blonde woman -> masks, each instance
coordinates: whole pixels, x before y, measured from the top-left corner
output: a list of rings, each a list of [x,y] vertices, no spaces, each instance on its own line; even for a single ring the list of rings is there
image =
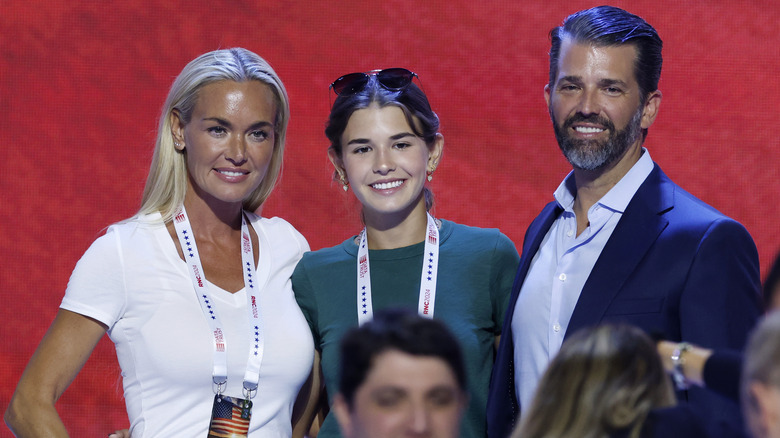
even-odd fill
[[[291,436],[293,404],[313,365],[314,350],[310,332],[292,294],[290,275],[308,245],[304,238],[285,220],[261,218],[253,213],[271,193],[281,168],[289,110],[286,92],[278,76],[264,59],[243,48],[207,52],[189,63],[173,83],[162,112],[152,163],[139,214],[109,228],[106,234],[95,241],[76,266],[56,318],[24,372],[6,414],[7,424],[20,436],[67,437],[66,429],[55,409],[54,404],[84,364],[100,338],[107,333],[116,346],[130,424],[129,433],[134,437],[161,437],[250,436]]]

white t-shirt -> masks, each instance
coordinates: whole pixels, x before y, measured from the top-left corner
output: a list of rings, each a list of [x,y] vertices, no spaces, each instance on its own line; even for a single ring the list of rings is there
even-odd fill
[[[213,342],[208,323],[204,318],[185,263],[179,256],[173,240],[157,214],[138,217],[110,227],[105,235],[95,241],[78,263],[70,279],[61,308],[93,318],[107,325],[110,338],[115,344],[121,372],[132,437],[205,437],[209,426],[214,396],[212,385]],[[309,250],[306,240],[287,222],[279,218],[266,219],[247,213],[259,241],[259,259],[257,273],[260,307],[265,333],[265,346],[257,395],[254,397],[249,437],[290,437],[292,407],[301,386],[311,372],[314,348],[310,330],[293,296],[290,279],[293,269],[304,252]],[[242,397],[242,386],[249,350],[250,336],[244,289],[233,294],[209,284],[209,290],[223,326],[227,343],[228,371],[226,395]]]

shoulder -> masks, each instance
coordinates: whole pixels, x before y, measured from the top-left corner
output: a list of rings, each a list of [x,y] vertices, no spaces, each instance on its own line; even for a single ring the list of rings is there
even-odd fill
[[[514,246],[509,238],[497,228],[483,228],[460,224],[442,218],[442,237],[443,243],[451,239],[459,243],[468,242],[485,242],[494,246],[498,244],[511,244]]]
[[[150,215],[133,217],[110,226],[104,235],[95,240],[78,262],[71,275],[61,307],[93,318],[110,327],[119,319],[127,303],[128,282],[151,278],[150,273],[166,262],[166,258],[158,249],[159,238],[167,231],[163,222]]]
[[[134,216],[123,221],[111,225],[106,229],[106,233],[98,238],[92,245],[91,250],[100,248],[105,249],[109,248],[127,250],[133,247],[142,247],[159,232],[166,228],[158,213],[157,214],[144,215]]]
[[[692,219],[699,218],[704,221],[732,220],[721,212],[676,184],[672,183],[674,190],[674,202],[675,208],[679,213],[695,212],[697,215],[687,215]]]
[[[252,212],[245,211],[245,213],[250,222],[256,229],[258,228],[268,232],[298,233],[297,231],[289,222],[282,218],[278,217],[264,218]]]
[[[292,247],[296,247],[301,254],[309,250],[309,246],[304,236],[287,221],[278,217],[265,218],[257,215],[251,212],[246,212],[248,218],[256,232],[263,234],[273,249],[280,246]]]
[[[501,233],[499,229],[493,228],[482,228],[465,225],[442,219],[442,246],[455,246],[471,252],[482,250],[503,252],[518,254],[514,244],[505,234]]]
[[[484,228],[471,226],[458,223],[444,219],[440,219],[442,224],[441,233],[443,239],[448,239],[451,237],[457,239],[488,239],[497,240],[504,236],[497,228]]]
[[[355,279],[356,265],[356,256],[351,254],[348,250],[350,244],[356,247],[351,237],[342,244],[305,253],[294,269],[291,278],[294,293],[297,301],[308,321],[312,324],[316,319],[317,310],[323,306],[327,307],[347,289],[335,286],[347,284]],[[353,291],[355,286],[351,286]]]
[[[725,218],[726,216],[711,206],[687,191],[670,179],[656,163],[655,167],[637,192],[635,197],[654,208],[660,208],[668,211],[668,214],[683,214],[690,215],[689,212],[694,212],[704,220],[712,220],[716,218]]]
[[[323,248],[318,250],[305,253],[300,263],[308,268],[326,267],[347,261],[354,262],[357,252],[357,246],[354,242],[354,236],[349,238],[340,244],[335,246]]]
[[[159,213],[135,216],[109,226],[105,234],[96,239],[82,258],[82,261],[90,261],[94,264],[102,265],[106,269],[119,269],[120,267],[135,266],[152,263],[151,258],[155,258],[155,262],[165,258],[164,251],[166,242],[172,243],[166,226]]]
[[[740,223],[724,214],[712,206],[684,189],[669,178],[656,163],[653,173],[648,178],[645,185],[638,193],[638,197],[652,209],[656,210],[665,218],[669,220],[670,226],[691,229],[717,229],[734,230],[740,233],[746,232]]]
[[[700,234],[704,237],[710,237],[720,235],[727,237],[735,237],[752,241],[752,239],[744,226],[733,218],[727,216],[708,204],[676,185],[675,184],[674,207],[666,216],[670,219],[670,225],[673,229],[696,230],[696,234]]]

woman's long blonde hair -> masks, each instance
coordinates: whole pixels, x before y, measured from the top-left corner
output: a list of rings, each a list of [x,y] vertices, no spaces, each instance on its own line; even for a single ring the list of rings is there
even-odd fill
[[[666,374],[654,343],[640,329],[625,325],[603,325],[578,331],[567,340],[542,377],[530,408],[524,412],[520,426],[512,433],[512,438],[605,438],[615,431],[628,429],[630,437],[638,437],[645,420],[651,409],[675,405],[675,399],[669,378]]]
[[[149,173],[144,190],[139,215],[160,212],[165,221],[170,220],[178,206],[183,203],[188,183],[188,175],[186,163],[186,151],[175,150],[170,123],[170,114],[175,109],[180,112],[182,120],[185,124],[189,122],[198,97],[198,91],[205,85],[224,80],[239,82],[255,80],[268,84],[275,96],[277,111],[275,123],[275,140],[274,149],[267,173],[259,186],[243,202],[244,210],[254,211],[267,199],[274,187],[281,171],[287,126],[289,119],[289,107],[287,94],[283,84],[268,62],[256,54],[243,48],[232,48],[209,52],[198,57],[185,66],[172,85],[161,113],[155,148]]]

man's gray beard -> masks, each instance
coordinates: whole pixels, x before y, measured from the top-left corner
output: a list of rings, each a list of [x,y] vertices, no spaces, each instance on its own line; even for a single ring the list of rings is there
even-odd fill
[[[644,106],[640,106],[637,111],[624,129],[618,131],[614,131],[614,125],[610,123],[607,124],[611,132],[609,138],[603,141],[595,140],[577,140],[567,135],[568,127],[560,127],[553,116],[553,124],[556,137],[563,154],[574,168],[591,171],[610,165],[620,158],[633,143],[637,141],[642,134],[641,121]]]

